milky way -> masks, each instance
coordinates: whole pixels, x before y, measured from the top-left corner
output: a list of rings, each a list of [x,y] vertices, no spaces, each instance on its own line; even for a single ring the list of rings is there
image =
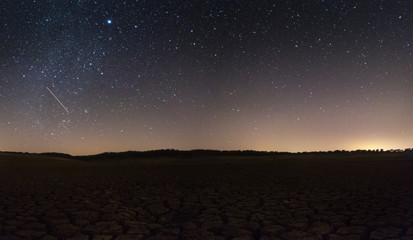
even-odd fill
[[[17,1],[5,0],[0,3],[0,150],[39,152],[49,151],[84,154],[112,151],[162,149],[249,149],[273,151],[309,151],[341,149],[392,148],[413,147],[413,4],[409,1],[248,1],[230,0],[200,1],[39,1]],[[69,112],[49,93],[49,88]]]

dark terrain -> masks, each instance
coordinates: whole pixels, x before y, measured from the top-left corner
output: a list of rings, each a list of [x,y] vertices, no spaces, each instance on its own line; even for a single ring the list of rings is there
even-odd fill
[[[0,239],[186,239],[325,239],[329,240],[350,239],[413,239],[413,158],[406,153],[336,154],[274,155],[256,154],[179,154],[121,155],[113,154],[79,158],[56,154],[28,154],[0,153]]]

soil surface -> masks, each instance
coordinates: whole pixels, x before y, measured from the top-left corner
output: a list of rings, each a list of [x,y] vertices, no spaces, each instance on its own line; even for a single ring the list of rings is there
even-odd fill
[[[0,153],[0,239],[115,239],[119,240],[134,239],[235,239],[315,239],[330,240],[353,239],[413,239],[413,160],[397,155],[386,157],[319,158],[315,157],[295,158],[280,158],[268,156],[256,157],[210,157],[180,159],[168,157],[133,160],[89,162],[42,155]]]

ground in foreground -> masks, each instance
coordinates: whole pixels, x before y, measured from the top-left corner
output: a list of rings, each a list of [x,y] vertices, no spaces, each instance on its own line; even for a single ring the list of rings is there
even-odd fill
[[[347,239],[413,239],[413,161],[402,155],[366,157],[290,157],[286,158],[266,156],[230,157],[171,158],[165,157],[134,160],[87,162],[59,157],[0,153],[0,239],[190,239],[326,239],[330,240]]]

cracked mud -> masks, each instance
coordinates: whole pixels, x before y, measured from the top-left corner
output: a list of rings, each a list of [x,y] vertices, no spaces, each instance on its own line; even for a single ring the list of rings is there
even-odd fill
[[[11,154],[0,154],[0,239],[115,239],[119,240],[138,239],[229,239],[239,240],[248,239],[325,239],[330,240],[353,239],[413,239],[413,161],[406,159],[284,159],[259,158],[221,159],[192,159],[188,160],[172,159],[158,159],[154,161],[125,161],[118,163],[93,163],[39,156],[15,156]]]

